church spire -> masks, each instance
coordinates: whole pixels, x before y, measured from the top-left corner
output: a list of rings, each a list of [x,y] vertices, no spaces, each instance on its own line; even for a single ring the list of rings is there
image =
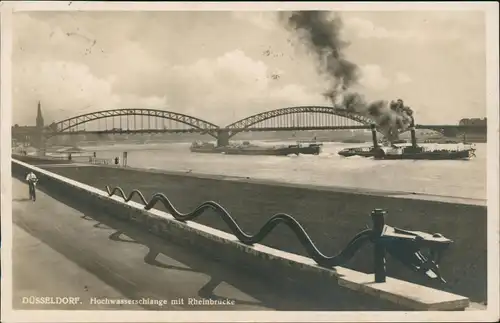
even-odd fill
[[[37,115],[36,120],[36,126],[42,128],[44,127],[44,120],[42,114],[41,107],[41,103],[42,102],[38,101]]]

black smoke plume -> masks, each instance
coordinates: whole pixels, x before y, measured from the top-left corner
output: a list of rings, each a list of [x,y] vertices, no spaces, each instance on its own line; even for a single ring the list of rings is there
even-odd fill
[[[309,49],[316,59],[319,74],[327,77],[327,87],[323,94],[334,105],[365,116],[375,121],[388,140],[392,141],[398,138],[398,130],[409,126],[412,119],[412,110],[400,103],[384,101],[367,102],[361,94],[351,91],[351,87],[357,84],[360,76],[360,70],[358,66],[345,58],[343,51],[349,44],[341,39],[341,32],[343,25],[341,17],[337,14],[326,11],[296,11],[294,12],[279,12],[280,18],[305,46]]]

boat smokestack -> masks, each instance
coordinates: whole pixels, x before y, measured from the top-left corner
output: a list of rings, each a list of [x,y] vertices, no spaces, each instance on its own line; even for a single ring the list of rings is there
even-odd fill
[[[413,117],[411,120],[410,127],[411,139],[412,147],[415,148],[417,147],[417,143],[415,129],[415,125]]]
[[[374,148],[377,148],[378,146],[377,136],[376,131],[376,126],[375,124],[371,124],[372,139]]]

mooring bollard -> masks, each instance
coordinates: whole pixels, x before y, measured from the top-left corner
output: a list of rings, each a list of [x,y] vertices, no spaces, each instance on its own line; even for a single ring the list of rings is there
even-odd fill
[[[374,253],[374,270],[375,282],[378,283],[386,282],[386,258],[385,256],[386,252],[385,247],[379,240],[382,235],[385,224],[385,217],[386,211],[379,209],[374,209],[371,213],[373,224]]]

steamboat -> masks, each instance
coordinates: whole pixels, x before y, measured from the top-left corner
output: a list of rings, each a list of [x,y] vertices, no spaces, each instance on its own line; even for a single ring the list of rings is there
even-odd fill
[[[366,147],[348,148],[341,150],[338,154],[345,157],[357,156],[368,157],[373,157],[374,159],[395,160],[409,159],[416,160],[467,160],[475,157],[475,149],[472,145],[462,148],[457,148],[453,150],[449,149],[431,149],[417,145],[414,122],[412,122],[410,126],[411,140],[411,145],[403,147],[397,146],[394,143],[389,146],[382,146],[378,144],[375,125],[371,126],[373,145],[372,147]]]
[[[231,145],[219,147],[212,143],[200,142],[197,141],[192,144],[190,148],[190,152],[201,153],[216,153],[232,155],[266,155],[281,156],[305,154],[312,155],[320,155],[322,148],[322,143],[312,143],[298,142],[294,145],[286,145],[270,147],[264,147],[253,145],[246,141],[238,145]]]

